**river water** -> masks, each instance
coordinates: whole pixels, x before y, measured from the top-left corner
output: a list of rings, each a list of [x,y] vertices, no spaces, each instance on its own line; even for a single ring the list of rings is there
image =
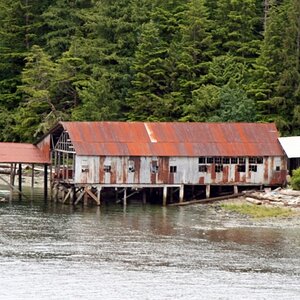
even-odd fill
[[[245,299],[300,299],[300,220],[293,219],[257,221],[226,213],[208,205],[163,208],[159,206],[132,203],[125,208],[119,205],[111,204],[100,207],[75,207],[45,202],[38,196],[32,202],[28,201],[7,203],[0,203],[0,299]]]

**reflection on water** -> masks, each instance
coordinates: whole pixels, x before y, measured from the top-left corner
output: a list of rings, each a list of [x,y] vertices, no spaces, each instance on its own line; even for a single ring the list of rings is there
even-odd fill
[[[0,203],[0,299],[7,299],[95,299],[300,299],[300,225],[297,220],[287,221],[254,221],[234,218],[208,206],[176,207],[165,208],[137,203],[133,203],[126,208],[113,204],[100,207],[75,207],[51,203],[45,203],[37,196],[34,202],[24,202]]]

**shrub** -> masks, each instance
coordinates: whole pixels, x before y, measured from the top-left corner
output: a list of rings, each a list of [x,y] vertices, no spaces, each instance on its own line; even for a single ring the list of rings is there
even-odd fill
[[[291,184],[292,188],[296,190],[300,190],[300,168],[297,169],[292,171]]]

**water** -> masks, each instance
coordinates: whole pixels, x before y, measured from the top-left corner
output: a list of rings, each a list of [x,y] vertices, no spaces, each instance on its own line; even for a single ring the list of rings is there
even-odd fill
[[[210,206],[175,207],[165,208],[137,203],[130,204],[126,209],[118,205],[83,208],[44,202],[38,197],[32,202],[0,203],[0,299],[203,299],[300,299],[300,219],[276,221],[255,221],[226,214]]]

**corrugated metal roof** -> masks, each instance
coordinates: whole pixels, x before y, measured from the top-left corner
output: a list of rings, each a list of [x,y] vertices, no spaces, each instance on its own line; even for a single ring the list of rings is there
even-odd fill
[[[300,156],[300,137],[298,136],[295,136],[291,137],[281,137],[280,136],[279,141],[286,154],[288,158],[299,158]]]
[[[169,122],[144,123],[142,122],[62,122],[61,124],[68,133],[74,146],[75,150],[78,155],[100,155],[123,156],[282,156],[283,152],[278,141],[278,132],[274,124],[252,123],[197,123]]]
[[[37,147],[31,144],[21,143],[0,143],[0,162],[3,163],[24,163],[45,164],[49,164],[50,162],[48,158],[44,157],[43,152]]]

